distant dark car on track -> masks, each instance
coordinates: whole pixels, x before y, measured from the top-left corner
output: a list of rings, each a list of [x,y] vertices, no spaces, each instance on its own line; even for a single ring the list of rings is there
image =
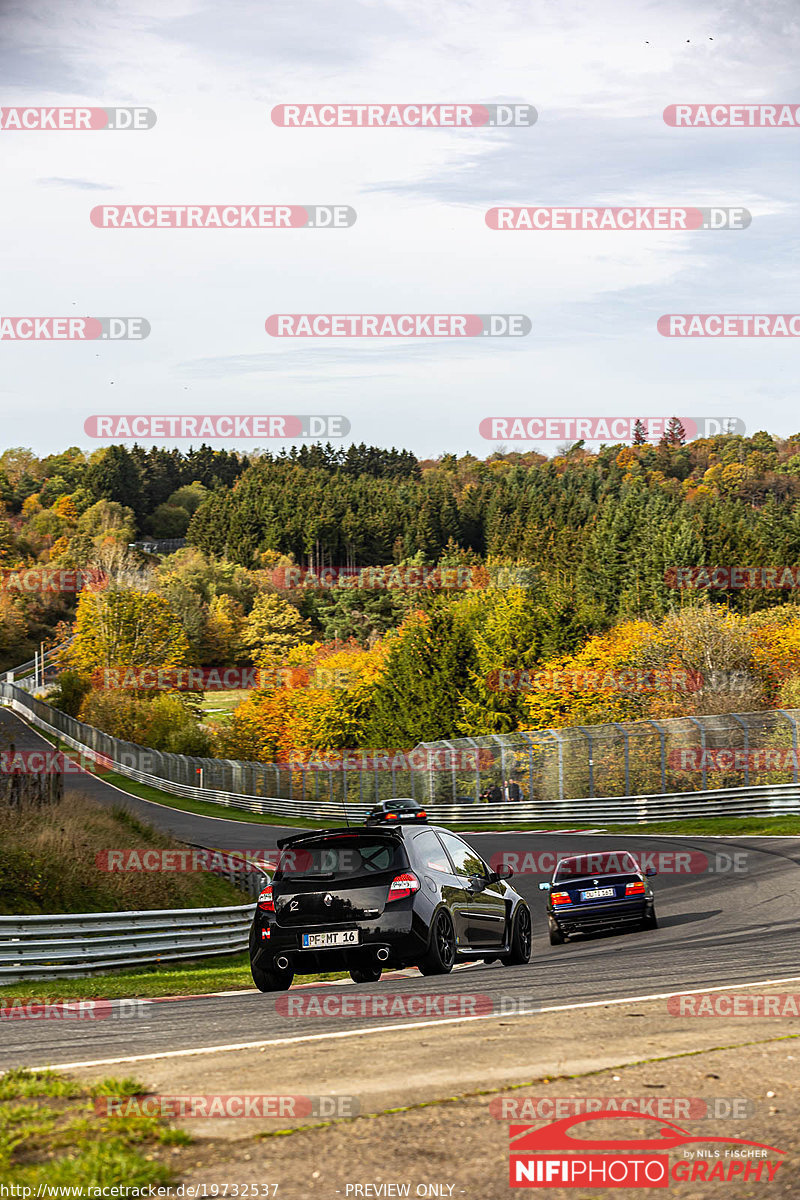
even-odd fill
[[[427,822],[427,812],[415,799],[400,797],[380,801],[368,813],[365,824],[369,827],[386,823],[401,822]]]
[[[547,912],[551,945],[560,944],[574,934],[599,932],[616,928],[656,929],[658,924],[652,888],[646,877],[657,874],[655,868],[649,866],[644,872],[636,859],[627,850],[561,858],[557,863],[550,882],[539,884],[539,888],[547,892]]]
[[[355,982],[375,982],[383,969],[417,966],[424,975],[448,974],[458,961],[481,960],[512,965],[528,963],[531,951],[531,916],[527,903],[507,881],[514,874],[508,866],[494,872],[464,840],[441,827],[399,824],[372,828],[357,827],[305,832],[277,842],[281,853],[272,882],[260,894],[250,935],[251,972],[256,986],[263,992],[289,989],[295,975],[347,969]]]

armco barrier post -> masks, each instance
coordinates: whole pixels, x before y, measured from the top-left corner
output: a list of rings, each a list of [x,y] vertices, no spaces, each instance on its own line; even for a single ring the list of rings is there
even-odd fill
[[[530,736],[526,733],[521,734],[527,744],[529,784],[529,801],[532,805],[534,801],[534,778],[533,745]]]
[[[625,783],[625,797],[630,796],[630,775],[629,752],[629,735],[626,729],[618,722],[611,722],[615,727],[622,732],[624,745],[624,761]]]
[[[665,732],[656,720],[651,719],[648,723],[654,727],[658,733],[660,738],[660,760],[661,782],[661,793],[666,795],[666,736]]]
[[[556,734],[558,745],[558,766],[559,788],[559,800],[562,804],[565,800],[564,779],[564,739],[561,735]]]
[[[793,783],[797,785],[798,779],[798,735],[797,724],[794,717],[787,710],[776,710],[778,714],[782,716],[789,722],[791,730],[793,755],[792,754],[793,770]]]
[[[594,769],[593,746],[593,739],[592,735],[586,727],[580,725],[575,727],[586,737],[588,746],[588,768],[589,790],[589,797],[594,799]]]
[[[706,735],[705,726],[699,718],[690,716],[687,719],[698,727],[700,731],[701,742],[702,762],[701,776],[702,784],[701,790],[707,791],[706,746]]]
[[[744,782],[745,786],[749,786],[750,773],[749,764],[749,728],[745,721],[739,716],[735,714],[730,714],[731,719],[737,722],[743,730],[743,747],[745,759],[744,778]]]

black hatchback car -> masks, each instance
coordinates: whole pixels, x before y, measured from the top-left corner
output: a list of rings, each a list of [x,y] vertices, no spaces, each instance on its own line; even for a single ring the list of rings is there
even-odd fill
[[[417,966],[424,975],[449,974],[456,962],[481,959],[512,965],[528,963],[531,951],[531,915],[526,901],[506,882],[513,874],[507,866],[495,872],[458,836],[440,827],[399,825],[309,831],[279,841],[280,857],[271,884],[260,893],[250,936],[251,973],[256,986],[263,992],[289,989],[295,975],[347,969],[355,983],[378,981],[383,969]]]
[[[371,826],[394,822],[427,822],[427,811],[413,798],[399,797],[380,801],[368,813],[365,824]]]
[[[658,926],[653,892],[646,876],[656,875],[656,868],[650,867],[643,871],[636,859],[627,851],[570,856],[559,860],[549,883],[540,883],[538,888],[548,892],[547,908],[550,944],[561,944],[572,934],[591,933],[620,928],[654,929]]]

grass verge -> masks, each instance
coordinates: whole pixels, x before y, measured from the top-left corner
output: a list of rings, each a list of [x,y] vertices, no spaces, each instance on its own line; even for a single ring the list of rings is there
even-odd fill
[[[87,1086],[53,1071],[16,1069],[0,1077],[0,1175],[6,1186],[36,1188],[42,1186],[73,1188],[72,1195],[85,1195],[87,1187],[106,1188],[123,1185],[147,1189],[149,1185],[170,1185],[176,1176],[170,1158],[193,1139],[183,1131],[171,1128],[163,1118],[107,1116],[103,1110],[107,1098],[126,1098],[147,1091],[135,1078],[109,1079]]]
[[[235,955],[203,959],[186,964],[159,964],[76,979],[22,981],[0,987],[0,1002],[9,1003],[12,999],[27,1002],[87,999],[118,999],[192,995],[253,988],[248,952]],[[345,972],[302,976],[302,983],[348,977]]]

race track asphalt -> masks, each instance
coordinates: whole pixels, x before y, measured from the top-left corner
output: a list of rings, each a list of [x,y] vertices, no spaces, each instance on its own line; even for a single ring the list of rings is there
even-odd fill
[[[800,923],[800,838],[702,838],[637,835],[628,837],[576,833],[493,833],[465,834],[485,860],[502,853],[515,854],[521,871],[512,882],[529,902],[533,915],[533,954],[527,967],[476,964],[445,977],[388,976],[374,985],[327,985],[324,996],[342,995],[366,1010],[337,1016],[281,1015],[276,1009],[276,996],[250,992],[113,1005],[111,1018],[99,1021],[19,1020],[0,1022],[0,1068],[83,1062],[324,1035],[394,1024],[392,1017],[369,1011],[374,1001],[361,998],[400,995],[428,996],[435,1010],[421,1020],[444,1020],[435,1012],[436,996],[458,996],[467,1013],[472,995],[490,996],[496,1016],[523,1008],[566,1006],[564,1022],[580,1021],[580,1004],[795,977],[800,975],[797,934]],[[590,938],[550,947],[539,881],[546,878],[546,862],[524,856],[624,848],[654,856],[661,869],[654,882],[660,929]],[[207,818],[127,796],[93,776],[73,776],[66,786],[90,795],[102,804],[125,805],[130,811],[187,843],[225,849],[268,849],[290,830],[251,823]],[[0,710],[0,748],[43,748],[39,736],[7,710]],[[306,989],[303,995],[322,995],[321,989]]]

